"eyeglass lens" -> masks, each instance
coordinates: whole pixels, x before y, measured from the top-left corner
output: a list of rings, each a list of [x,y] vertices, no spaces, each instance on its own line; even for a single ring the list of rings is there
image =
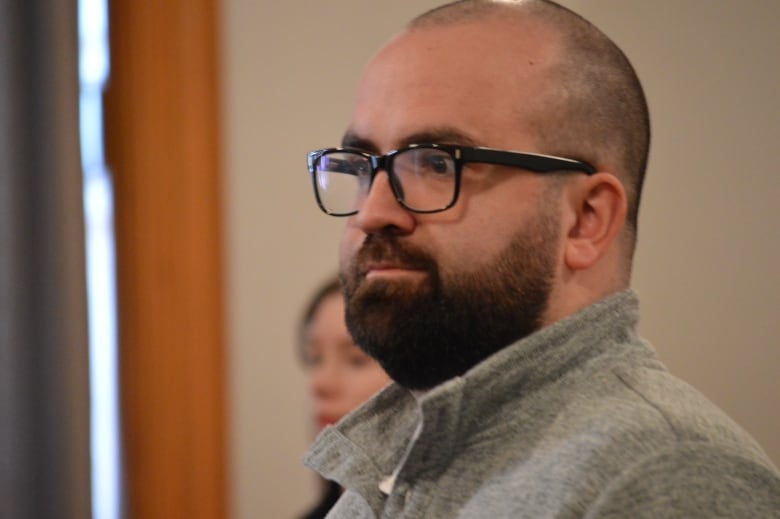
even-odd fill
[[[455,195],[456,165],[455,160],[447,151],[431,148],[420,147],[403,150],[390,156],[386,165],[392,172],[391,179],[392,187],[396,195],[408,209],[419,211],[434,211],[444,209],[450,205]],[[346,214],[355,212],[368,194],[372,180],[370,159],[360,154],[349,152],[331,152],[321,156],[315,164],[315,181],[320,201],[327,211],[336,214]]]

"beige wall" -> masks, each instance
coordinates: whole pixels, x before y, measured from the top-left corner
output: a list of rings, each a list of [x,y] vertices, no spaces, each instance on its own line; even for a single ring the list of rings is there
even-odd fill
[[[590,18],[625,49],[646,85],[655,132],[643,207],[634,285],[643,300],[642,330],[671,369],[704,392],[755,435],[776,462],[780,463],[780,411],[775,401],[780,360],[780,320],[775,315],[780,308],[780,237],[775,211],[780,199],[780,161],[776,154],[780,137],[780,3],[775,0],[692,0],[647,2],[619,0],[571,0],[564,2]],[[358,72],[371,53],[412,15],[440,2],[436,0],[349,0],[282,2],[224,1],[224,60],[227,252],[230,349],[231,465],[233,518],[288,517],[305,507],[313,492],[311,477],[298,461],[309,440],[304,382],[293,352],[293,332],[300,308],[312,288],[335,267],[340,221],[321,214],[315,206],[304,163],[306,150],[338,144],[350,111],[351,97]]]

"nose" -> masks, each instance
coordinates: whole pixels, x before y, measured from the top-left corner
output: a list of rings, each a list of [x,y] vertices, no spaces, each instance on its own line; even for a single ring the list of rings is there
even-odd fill
[[[323,400],[332,398],[338,395],[339,391],[339,375],[338,370],[333,362],[324,362],[311,372],[310,380],[311,392],[317,399]]]
[[[354,224],[367,234],[390,231],[400,234],[408,234],[414,230],[416,223],[416,218],[415,214],[407,210],[398,202],[390,184],[389,175],[384,171],[379,171],[374,178],[373,182],[358,212],[354,218]]]

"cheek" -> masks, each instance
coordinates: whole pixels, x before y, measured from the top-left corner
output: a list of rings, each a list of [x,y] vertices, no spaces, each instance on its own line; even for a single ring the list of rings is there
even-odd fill
[[[479,271],[485,264],[489,264],[492,258],[500,252],[504,238],[503,231],[497,232],[495,224],[491,223],[490,219],[480,220],[476,219],[463,222],[459,225],[441,229],[441,233],[431,233],[431,239],[427,240],[425,247],[435,259],[441,277],[446,279],[456,277],[464,273]]]
[[[358,229],[351,225],[348,221],[343,229],[338,248],[339,256],[339,262],[342,269],[348,265],[358,250],[364,239],[364,234]]]
[[[390,382],[389,378],[380,367],[375,366],[365,370],[362,374],[355,376],[351,393],[354,407],[361,404]]]
[[[468,197],[464,200],[464,216],[448,226],[444,226],[436,230],[442,239],[436,249],[442,271],[447,274],[479,271],[483,266],[492,264],[513,240],[517,234],[534,222],[536,218],[533,199],[529,193],[517,189],[511,190],[507,188],[502,192],[490,191],[490,197],[482,193]]]

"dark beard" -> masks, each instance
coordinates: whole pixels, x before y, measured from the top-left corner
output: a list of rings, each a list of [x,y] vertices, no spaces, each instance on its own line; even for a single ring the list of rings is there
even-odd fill
[[[557,219],[550,215],[541,214],[536,221],[522,229],[492,263],[475,272],[453,273],[444,280],[436,263],[426,251],[402,243],[395,234],[369,234],[355,259],[341,272],[346,304],[346,324],[355,341],[366,353],[375,358],[396,382],[410,389],[428,389],[465,372],[497,351],[537,330],[546,309],[553,281],[557,238]],[[399,266],[424,270],[426,274],[424,282],[374,280],[367,284],[360,270],[367,261],[388,260]]]

